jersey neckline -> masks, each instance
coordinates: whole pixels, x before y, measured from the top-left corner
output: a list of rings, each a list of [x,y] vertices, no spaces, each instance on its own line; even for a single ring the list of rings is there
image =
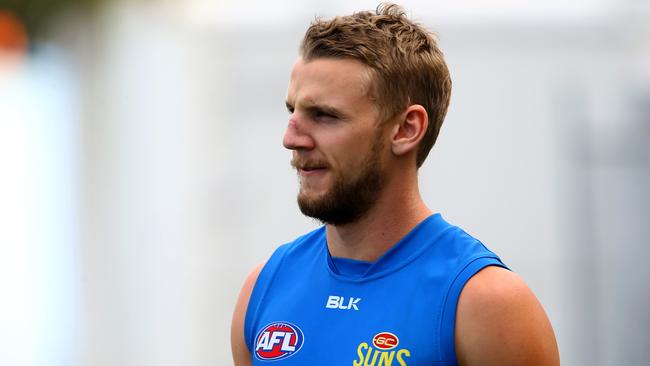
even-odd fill
[[[440,213],[436,213],[429,216],[423,220],[417,225],[399,241],[376,261],[368,266],[367,262],[346,258],[332,258],[327,246],[327,241],[324,229],[322,232],[322,239],[319,241],[325,256],[327,269],[332,276],[340,280],[348,282],[364,282],[385,276],[400,269],[418,257],[437,240],[440,235],[447,230],[454,227],[445,221]],[[359,262],[356,272],[365,262],[367,267],[364,273],[351,272],[344,270],[340,272],[337,266],[342,260],[356,266],[355,262]]]

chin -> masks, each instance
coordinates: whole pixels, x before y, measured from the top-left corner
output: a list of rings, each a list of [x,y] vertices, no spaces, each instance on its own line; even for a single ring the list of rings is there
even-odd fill
[[[303,202],[312,204],[320,202],[326,195],[326,191],[324,192],[318,192],[314,190],[309,190],[301,189],[297,197],[299,202]]]
[[[322,197],[326,196],[331,189],[331,185],[326,182],[312,182],[308,183],[302,182],[300,186],[299,195],[301,197],[305,197],[311,200],[318,199]]]

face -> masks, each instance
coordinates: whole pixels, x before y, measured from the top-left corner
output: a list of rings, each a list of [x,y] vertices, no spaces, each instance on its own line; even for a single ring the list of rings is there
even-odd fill
[[[300,58],[293,67],[287,97],[287,107],[291,115],[283,143],[285,147],[293,151],[292,164],[299,174],[300,190],[298,196],[299,207],[304,214],[328,224],[341,225],[351,223],[362,217],[374,205],[384,186],[383,156],[385,152],[384,133],[378,122],[379,115],[374,102],[369,97],[368,91],[370,75],[366,66],[355,60],[327,58],[305,62]]]

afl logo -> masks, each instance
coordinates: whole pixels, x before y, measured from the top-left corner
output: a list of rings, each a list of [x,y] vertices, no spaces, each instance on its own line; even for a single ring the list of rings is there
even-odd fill
[[[389,350],[395,348],[399,344],[399,340],[397,336],[391,333],[387,332],[379,333],[373,337],[373,345],[377,348],[381,350]]]
[[[274,322],[267,325],[259,331],[256,337],[255,348],[255,357],[260,360],[267,361],[272,361],[284,359],[290,357],[300,350],[304,342],[304,336],[302,330],[295,325],[287,322]]]

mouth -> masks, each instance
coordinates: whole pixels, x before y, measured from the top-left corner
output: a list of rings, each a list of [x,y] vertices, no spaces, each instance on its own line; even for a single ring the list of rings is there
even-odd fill
[[[322,159],[308,159],[310,158],[300,159],[295,153],[290,162],[291,166],[295,169],[300,177],[318,176],[324,173],[329,169],[326,161]]]
[[[302,166],[298,168],[299,174],[302,176],[309,176],[325,172],[328,169],[324,166]]]

